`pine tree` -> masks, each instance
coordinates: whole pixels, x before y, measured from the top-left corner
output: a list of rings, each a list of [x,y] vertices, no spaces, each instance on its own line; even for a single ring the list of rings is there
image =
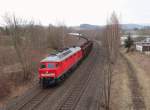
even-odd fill
[[[133,41],[131,37],[131,34],[129,32],[128,37],[125,41],[125,48],[127,48],[127,52],[126,50],[127,54],[129,52],[131,47],[132,47],[133,43]]]

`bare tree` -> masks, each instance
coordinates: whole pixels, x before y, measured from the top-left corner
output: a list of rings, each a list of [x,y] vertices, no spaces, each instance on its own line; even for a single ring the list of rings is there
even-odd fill
[[[103,90],[104,96],[104,104],[105,106],[104,105],[105,110],[110,110],[111,93],[112,77],[113,70],[113,66],[116,62],[118,56],[120,43],[120,29],[119,22],[115,13],[113,13],[104,30],[103,33],[102,43],[104,52],[104,72],[103,70],[104,82]]]
[[[65,46],[65,40],[64,40],[67,34],[67,28],[64,26],[58,26],[58,27],[50,25],[49,28],[48,39],[47,37],[48,41],[47,39],[50,48],[51,47],[54,49],[64,48]]]
[[[19,62],[21,65],[23,72],[23,79],[26,80],[31,78],[32,74],[33,63],[32,60],[33,57],[32,50],[35,50],[35,46],[37,48],[41,46],[40,42],[41,42],[38,35],[35,39],[35,37],[37,32],[35,27],[34,22],[28,22],[24,20],[16,18],[15,16],[5,16],[4,19],[7,25],[8,30],[9,28],[9,33],[13,43],[14,48],[16,52]]]

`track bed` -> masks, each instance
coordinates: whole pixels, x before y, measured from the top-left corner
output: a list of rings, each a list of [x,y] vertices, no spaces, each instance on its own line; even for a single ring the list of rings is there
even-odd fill
[[[51,87],[45,90],[38,90],[41,89],[37,87],[34,91],[39,91],[34,94],[34,92],[32,92],[29,97],[28,94],[26,100],[27,101],[23,100],[18,102],[12,102],[10,106],[9,104],[7,107],[7,110],[67,110],[81,108],[86,109],[90,107],[94,107],[95,104],[97,104],[97,110],[99,107],[99,101],[100,99],[96,96],[101,93],[100,84],[99,78],[102,77],[99,69],[103,69],[101,68],[100,68],[102,64],[102,57],[100,57],[100,50],[98,45],[96,44],[93,49],[89,56],[85,59],[79,67],[64,81],[59,85],[55,87]],[[96,100],[95,103],[91,102],[92,104],[90,105],[92,106],[88,105],[89,101],[87,96],[91,96],[93,101]],[[89,90],[93,85],[93,91]],[[83,101],[83,100],[87,100],[88,101]],[[88,95],[84,95],[86,94],[90,94]],[[90,95],[92,94],[94,95],[92,96]],[[95,94],[93,94],[94,91]]]

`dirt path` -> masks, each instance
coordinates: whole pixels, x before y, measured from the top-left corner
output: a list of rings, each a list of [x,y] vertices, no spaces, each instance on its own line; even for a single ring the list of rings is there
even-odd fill
[[[131,91],[132,102],[133,106],[133,110],[146,110],[146,107],[144,98],[141,88],[142,90],[141,85],[139,82],[138,75],[137,77],[137,72],[133,65],[132,64],[129,59],[126,59],[128,58],[122,55],[122,57],[126,64],[128,69],[127,76],[128,74],[129,83],[129,87]]]

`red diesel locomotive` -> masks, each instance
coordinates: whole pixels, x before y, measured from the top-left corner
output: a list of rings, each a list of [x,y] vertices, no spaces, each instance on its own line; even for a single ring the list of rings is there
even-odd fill
[[[67,72],[75,66],[77,66],[77,64],[89,54],[92,48],[93,44],[93,42],[92,41],[89,41],[85,42],[82,46],[78,47],[72,47],[65,49],[61,51],[57,51],[59,52],[55,54],[52,54],[46,58],[44,59],[40,62],[40,66],[38,72],[39,70],[39,76],[40,82],[43,88],[47,87],[48,85],[57,83],[59,79],[60,80],[61,80]]]

